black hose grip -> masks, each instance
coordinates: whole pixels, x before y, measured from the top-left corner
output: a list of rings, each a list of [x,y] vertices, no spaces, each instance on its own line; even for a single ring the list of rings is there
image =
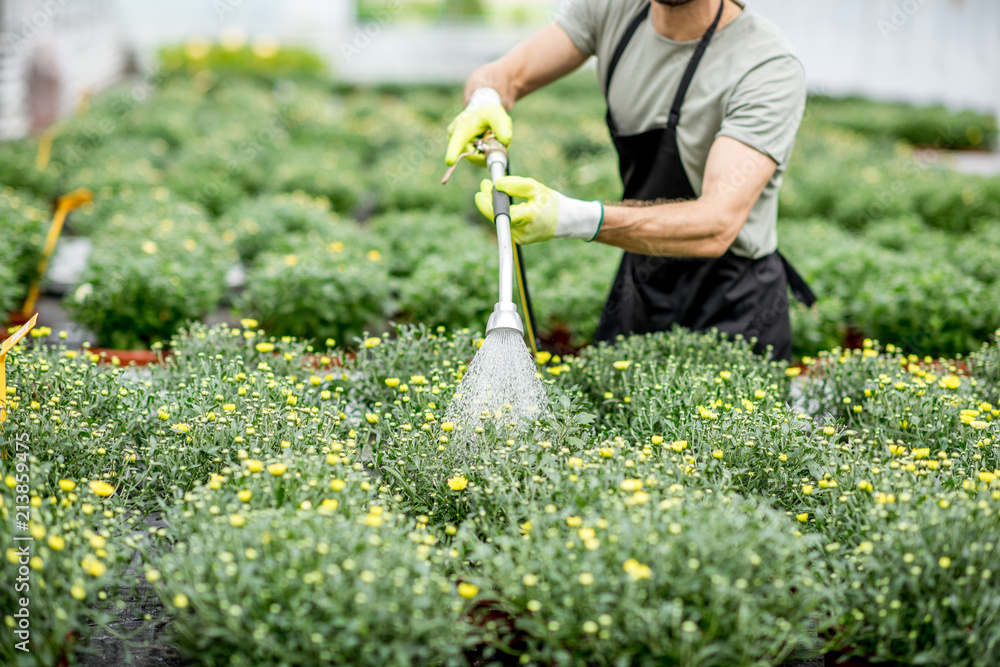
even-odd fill
[[[510,217],[510,196],[507,194],[499,190],[494,186],[493,191],[493,202],[494,220],[503,213],[509,217]]]

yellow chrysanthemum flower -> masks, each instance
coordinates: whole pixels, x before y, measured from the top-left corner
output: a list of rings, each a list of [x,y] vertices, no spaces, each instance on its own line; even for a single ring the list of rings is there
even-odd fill
[[[99,480],[96,480],[89,482],[88,486],[91,491],[100,497],[105,498],[113,495],[115,491],[114,487],[106,482]]]
[[[479,588],[472,584],[466,582],[458,583],[457,591],[460,596],[466,599],[470,599],[476,596],[479,592]]]

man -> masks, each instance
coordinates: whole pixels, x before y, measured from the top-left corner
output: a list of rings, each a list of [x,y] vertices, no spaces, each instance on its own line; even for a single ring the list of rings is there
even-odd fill
[[[501,58],[476,70],[465,85],[467,108],[451,123],[446,163],[453,164],[487,128],[506,144],[512,137],[512,122],[507,112],[518,99],[578,68],[590,55],[597,55],[599,76],[608,104],[607,122],[618,155],[625,196],[618,206],[577,200],[558,193],[531,179],[509,176],[497,182],[498,189],[528,201],[512,206],[512,234],[522,244],[562,237],[602,242],[626,250],[594,339],[612,342],[617,335],[664,330],[677,325],[758,339],[754,349],[763,354],[769,344],[773,358],[791,359],[791,331],[788,314],[788,286],[809,305],[814,299],[805,284],[777,252],[776,218],[779,187],[806,102],[802,66],[778,28],[732,0],[572,0],[559,18]],[[491,183],[485,180],[475,202],[492,221]]]

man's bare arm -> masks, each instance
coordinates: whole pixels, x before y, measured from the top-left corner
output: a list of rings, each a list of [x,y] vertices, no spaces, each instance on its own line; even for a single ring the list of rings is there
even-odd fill
[[[474,90],[485,87],[492,88],[500,94],[504,106],[510,110],[517,100],[573,71],[586,61],[587,56],[577,48],[563,29],[553,22],[516,46],[504,56],[475,70],[468,79],[465,86],[464,99],[467,104]]]
[[[714,141],[707,160],[701,196],[696,200],[647,206],[607,205],[597,241],[637,253],[649,255],[689,257],[717,257],[722,255],[732,244],[775,170],[777,165],[771,158],[734,139],[723,136]]]

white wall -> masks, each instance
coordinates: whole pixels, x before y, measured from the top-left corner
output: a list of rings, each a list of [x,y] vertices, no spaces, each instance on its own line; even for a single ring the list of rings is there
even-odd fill
[[[856,93],[888,100],[898,99],[921,103],[942,103],[957,107],[968,107],[1000,113],[1000,2],[995,0],[747,0],[748,7],[775,22],[789,37],[804,62],[810,87],[834,94]]]
[[[226,27],[240,27],[251,36],[266,34],[274,36],[285,42],[305,44],[323,52],[328,52],[332,40],[354,20],[354,0],[114,0],[123,32],[130,44],[141,51],[150,52],[164,44],[176,43],[193,36],[199,36],[211,40],[217,38]]]
[[[106,6],[117,16],[117,35],[109,27],[81,30],[59,42],[61,58],[76,84],[99,87],[120,58],[116,48],[119,38],[146,60],[162,45],[197,35],[216,39],[226,27],[238,26],[251,36],[266,34],[314,48],[330,61],[338,78],[360,82],[459,82],[478,65],[498,56],[536,29],[480,26],[408,26],[389,10],[374,24],[359,26],[354,23],[354,0],[44,0],[61,6],[52,26],[84,25]],[[953,106],[1000,112],[1000,0],[746,0],[749,8],[774,21],[787,34],[805,63],[810,89],[830,94],[856,94],[921,103],[940,102]],[[26,62],[22,59],[0,59],[0,102],[18,94],[18,77]],[[8,15],[12,7],[40,6],[43,0],[0,0]],[[10,103],[0,110],[0,133],[11,133]]]
[[[0,139],[24,135],[30,128],[32,103],[62,115],[70,113],[78,103],[83,93],[98,91],[118,79],[125,66],[125,55],[112,17],[114,10],[109,0],[0,0],[0,124]],[[54,84],[51,95],[47,95],[43,105],[30,98],[29,73],[33,66],[43,67]]]

